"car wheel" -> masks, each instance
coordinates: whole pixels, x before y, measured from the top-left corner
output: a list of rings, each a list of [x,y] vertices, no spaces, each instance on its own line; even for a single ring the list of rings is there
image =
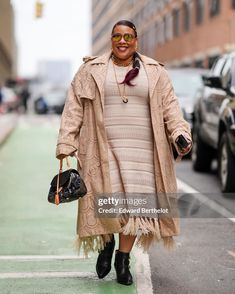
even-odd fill
[[[191,154],[192,164],[193,168],[195,171],[206,172],[210,171],[212,159],[213,159],[214,151],[211,147],[204,143],[199,134],[197,129],[194,129],[193,134],[193,145]]]
[[[235,158],[232,153],[230,149],[228,140],[227,135],[228,134],[224,133],[221,138],[219,146],[218,167],[218,171],[221,184],[221,190],[224,192],[235,192],[235,180],[234,182],[235,174]]]

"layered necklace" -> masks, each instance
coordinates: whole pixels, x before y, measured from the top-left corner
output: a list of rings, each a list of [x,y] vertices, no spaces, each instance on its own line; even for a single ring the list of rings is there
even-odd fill
[[[132,63],[133,59],[130,60],[129,63],[126,64],[124,63],[119,62],[115,56],[116,55],[112,55],[112,57],[111,57],[114,64],[119,66],[126,67],[130,65]]]
[[[121,90],[120,83],[118,82],[115,66],[116,65],[124,67],[128,67],[127,68],[126,74],[128,72],[133,60],[132,60],[127,64],[118,63],[115,59],[114,55],[112,55],[112,61],[115,78],[119,93],[120,96],[123,102],[126,103],[128,102],[128,99],[125,92],[125,84],[124,82],[123,89],[123,93]]]

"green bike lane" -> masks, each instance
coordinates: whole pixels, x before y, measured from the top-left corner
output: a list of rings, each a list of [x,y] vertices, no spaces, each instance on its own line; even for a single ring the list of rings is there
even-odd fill
[[[114,270],[103,280],[98,279],[95,272],[96,253],[90,255],[87,260],[78,255],[74,246],[76,225],[77,202],[56,206],[47,202],[47,195],[51,178],[58,172],[58,162],[55,158],[55,147],[58,129],[58,125],[48,123],[44,124],[42,119],[32,124],[24,118],[24,123],[20,123],[5,143],[0,149],[0,242],[0,294],[11,293],[88,293],[136,293],[135,257],[131,257],[131,267],[135,282],[133,286],[125,286],[117,284]]]

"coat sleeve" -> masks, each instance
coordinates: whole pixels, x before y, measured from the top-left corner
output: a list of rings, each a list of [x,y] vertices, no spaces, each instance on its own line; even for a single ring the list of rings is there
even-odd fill
[[[60,128],[57,142],[56,153],[57,158],[62,154],[67,155],[71,155],[77,151],[78,139],[79,134],[80,130],[83,120],[83,105],[80,98],[80,95],[82,87],[82,79],[83,73],[82,66],[77,73],[74,78],[69,88],[63,112],[62,114]]]
[[[167,72],[163,67],[160,77],[161,82],[161,86],[163,114],[164,123],[171,142],[173,143],[179,155],[181,155],[178,147],[175,141],[178,136],[182,134],[188,142],[192,143],[190,124],[184,120],[182,112],[179,104],[178,99],[175,94],[173,87]]]

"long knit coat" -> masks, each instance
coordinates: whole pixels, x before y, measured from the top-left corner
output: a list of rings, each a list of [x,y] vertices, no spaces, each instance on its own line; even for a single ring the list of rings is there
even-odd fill
[[[110,52],[98,57],[84,58],[84,63],[79,69],[71,83],[62,116],[56,151],[57,158],[60,154],[72,155],[77,151],[78,167],[89,191],[86,196],[79,200],[77,224],[78,246],[83,248],[85,255],[91,250],[98,250],[103,248],[105,242],[109,241],[110,233],[122,232],[122,226],[117,218],[97,218],[94,209],[94,199],[98,193],[112,193],[109,170],[108,145],[105,129],[103,112],[104,108],[104,85]],[[175,143],[177,137],[181,134],[191,141],[191,134],[189,125],[183,118],[177,97],[175,96],[171,82],[163,65],[146,56],[139,54],[147,74],[149,87],[149,99],[151,119],[154,137],[154,165],[156,190],[159,194],[158,201],[160,207],[170,207],[177,199],[176,193],[177,189],[173,155],[171,143],[175,144],[176,150],[180,153]],[[146,230],[139,239],[139,244],[143,245],[144,249],[148,248],[153,240],[163,240],[165,245],[172,245],[173,237],[179,234],[179,218],[174,216],[150,220],[146,218],[141,222],[142,226],[146,226],[153,229]],[[133,220],[129,231],[125,230],[126,234],[132,234],[134,225]]]

